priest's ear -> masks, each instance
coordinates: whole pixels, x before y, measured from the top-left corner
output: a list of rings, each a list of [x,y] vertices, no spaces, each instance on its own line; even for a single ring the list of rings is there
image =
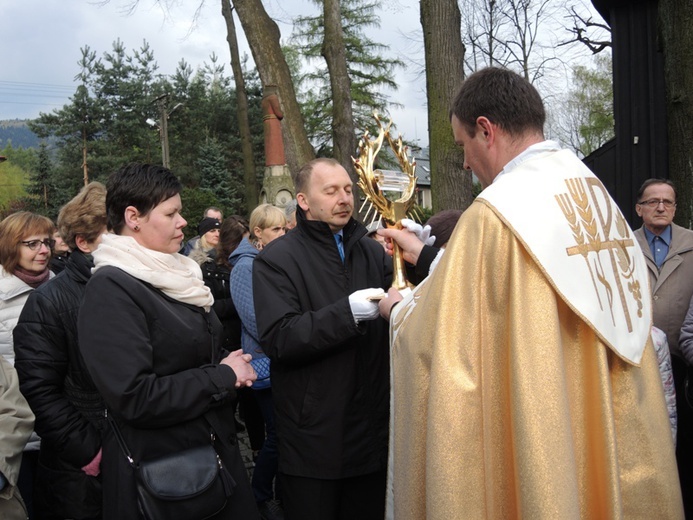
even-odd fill
[[[497,128],[489,119],[484,116],[479,116],[476,121],[477,127],[477,131],[482,133],[484,137],[488,144],[492,144],[495,140]]]

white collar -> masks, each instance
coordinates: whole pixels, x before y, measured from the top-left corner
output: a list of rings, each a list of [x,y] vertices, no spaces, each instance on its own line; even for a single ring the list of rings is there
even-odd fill
[[[544,141],[531,145],[518,155],[508,162],[497,176],[493,179],[492,184],[496,182],[500,177],[514,169],[524,162],[541,153],[552,151],[559,151],[561,148],[558,142],[550,140],[544,140]]]

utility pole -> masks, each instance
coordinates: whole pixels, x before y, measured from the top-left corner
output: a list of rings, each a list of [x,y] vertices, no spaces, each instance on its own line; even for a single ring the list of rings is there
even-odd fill
[[[162,163],[165,168],[169,168],[170,166],[168,131],[168,117],[184,104],[179,102],[170,112],[167,112],[167,107],[169,94],[163,94],[155,99],[152,103],[157,103],[158,108],[160,113],[158,126],[151,118],[146,121],[149,125],[158,127],[160,137],[162,154]]]
[[[167,125],[168,116],[167,111],[167,105],[169,94],[163,94],[155,99],[160,113],[159,129],[162,153],[162,163],[165,168],[169,168],[170,164],[169,157],[168,130]]]
[[[83,143],[83,165],[82,163],[83,171],[83,178],[85,187],[89,182],[88,174],[87,157],[87,149],[86,126],[86,122],[85,120],[82,131]]]

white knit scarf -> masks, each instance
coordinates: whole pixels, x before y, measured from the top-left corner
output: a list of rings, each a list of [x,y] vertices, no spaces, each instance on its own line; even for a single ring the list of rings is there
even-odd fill
[[[181,302],[204,308],[208,313],[214,301],[210,289],[203,283],[201,269],[195,261],[183,255],[176,253],[172,254],[159,252],[143,247],[133,237],[111,234],[103,234],[101,243],[93,253],[95,267],[93,271],[103,267],[110,266],[117,267],[132,276],[147,283],[160,290],[170,297]]]

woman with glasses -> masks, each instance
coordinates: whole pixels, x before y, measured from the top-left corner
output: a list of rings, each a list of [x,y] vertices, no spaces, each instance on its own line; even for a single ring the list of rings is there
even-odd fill
[[[52,221],[46,217],[28,212],[17,212],[6,217],[0,224],[0,353],[13,366],[15,360],[13,332],[21,312],[31,292],[48,281],[52,274],[49,269],[50,256],[53,245],[52,235],[54,227]],[[40,444],[38,436],[33,432],[25,449],[20,472],[18,486],[31,518],[33,511],[33,483]]]
[[[14,333],[16,360],[15,366],[19,375],[21,391],[28,401],[36,417],[35,431],[42,437],[35,484],[34,509],[41,520],[81,520],[101,518],[101,482],[99,477],[101,452],[101,431],[103,423],[103,402],[85,366],[78,349],[77,316],[93,266],[92,254],[106,230],[105,186],[93,181],[61,209],[58,219],[59,232],[72,251],[64,264],[64,270],[51,281],[31,293],[22,311]]]

